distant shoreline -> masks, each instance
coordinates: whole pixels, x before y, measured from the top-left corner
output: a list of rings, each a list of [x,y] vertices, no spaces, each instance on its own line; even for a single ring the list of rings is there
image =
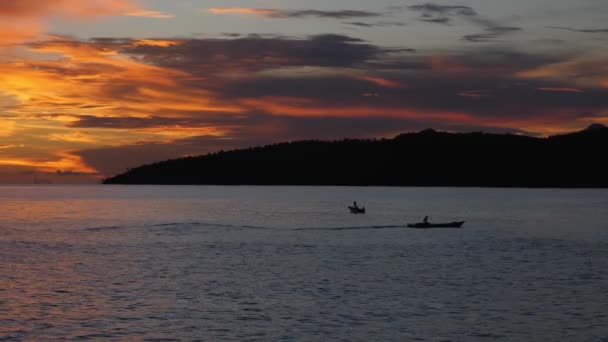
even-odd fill
[[[418,186],[400,185],[318,185],[270,184],[130,184],[108,183],[93,183],[91,184],[47,184],[43,185],[23,184],[13,185],[7,184],[4,186],[66,186],[64,185],[73,186],[102,185],[105,186],[127,186],[140,187],[151,186],[168,187],[172,186],[185,187],[191,187],[195,186],[200,187],[294,187],[298,188],[310,187],[319,188],[323,187],[354,188],[406,188],[455,189],[499,189],[544,190],[542,189],[551,190],[591,190],[595,189],[600,190],[607,190],[608,186],[569,187],[560,187],[556,186],[552,187],[497,186],[451,186],[431,185],[427,186],[423,185]]]
[[[215,153],[203,156],[182,158],[143,166],[104,180],[104,184],[155,185],[298,186],[416,187],[574,189],[608,188],[608,127],[593,125],[584,131],[544,138],[504,134],[466,133],[449,133],[430,130],[399,135],[393,139],[324,141],[300,141]]]
[[[307,187],[316,188],[320,188],[325,187],[330,188],[334,187],[339,188],[417,188],[440,189],[493,189],[547,190],[607,190],[608,186],[602,187],[512,187],[490,186],[395,186],[373,185],[296,185],[282,184],[268,185],[246,184],[233,185],[211,184],[120,184],[98,183],[65,183],[43,184],[13,183],[0,183],[0,188],[23,187],[35,188],[72,187],[91,187],[95,186],[108,187],[244,187],[277,187],[288,187],[303,188]]]

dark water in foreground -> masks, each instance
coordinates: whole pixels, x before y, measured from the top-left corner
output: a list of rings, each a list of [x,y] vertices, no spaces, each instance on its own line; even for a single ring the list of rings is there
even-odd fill
[[[88,187],[0,187],[0,340],[21,341],[84,340],[327,341],[608,341],[608,190],[557,190],[263,187]],[[435,221],[468,220],[464,229],[418,230],[402,228],[405,223],[419,220],[425,214]],[[344,207],[355,199],[367,205],[368,216],[348,215]]]

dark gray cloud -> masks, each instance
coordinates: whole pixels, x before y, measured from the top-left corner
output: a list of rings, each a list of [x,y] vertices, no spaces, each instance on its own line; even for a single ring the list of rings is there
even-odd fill
[[[167,47],[144,45],[123,47],[122,52],[138,57],[143,61],[153,64],[191,70],[197,67],[206,71],[219,72],[226,68],[258,70],[283,66],[314,66],[337,67],[351,67],[368,60],[377,58],[389,51],[359,39],[337,34],[323,34],[302,39],[287,37],[270,37],[250,36],[233,39],[194,39],[184,40],[179,44]]]
[[[317,116],[331,116],[332,110],[343,108],[370,108],[369,116],[375,116],[375,112],[389,111],[405,108],[423,113],[451,112],[468,113],[473,119],[481,121],[499,118],[540,118],[557,111],[565,111],[575,120],[581,112],[597,111],[608,106],[608,93],[605,89],[593,88],[567,92],[554,90],[573,88],[562,81],[546,79],[527,80],[517,77],[519,73],[568,60],[571,55],[545,55],[520,52],[505,48],[480,48],[439,56],[405,53],[390,55],[370,55],[372,59],[359,58],[356,70],[336,68],[335,72],[283,74],[252,72],[246,77],[235,78],[218,75],[212,83],[206,80],[188,84],[211,92],[215,98],[225,103],[241,103],[245,100],[275,98],[300,99],[317,107]],[[132,129],[156,127],[222,127],[226,130],[250,126],[251,117],[269,115],[254,105],[244,117],[221,113],[184,113],[182,118],[168,117],[162,113],[147,118],[82,116],[70,126],[82,128],[115,128]],[[292,51],[285,51],[286,55],[274,54],[276,62],[269,62],[263,66],[270,69],[304,65],[301,59],[291,59]],[[186,63],[179,67],[191,74],[199,73],[200,63],[189,62],[190,58],[198,58],[200,49],[186,49],[180,60]],[[351,65],[352,56],[338,56],[348,62],[332,61],[333,66]],[[357,45],[359,40],[338,36],[326,38],[331,40],[350,41]],[[119,86],[111,89],[118,95],[129,93],[130,89]],[[229,43],[238,44],[238,39],[224,41],[227,51],[234,51]],[[153,49],[152,60],[163,54]],[[238,57],[240,63],[248,63],[248,58]],[[371,46],[371,50],[378,51],[383,49]],[[308,60],[319,64],[313,57]],[[173,47],[160,47],[171,51]],[[230,54],[218,50],[217,54]],[[590,70],[595,66],[587,65]],[[194,55],[186,55],[185,51]]]
[[[484,17],[471,7],[465,6],[456,6],[442,5],[430,3],[408,6],[407,8],[412,11],[421,13],[420,20],[431,23],[448,25],[452,24],[454,18],[460,18],[482,28],[483,32],[476,34],[471,34],[463,36],[464,41],[476,43],[494,41],[503,36],[512,33],[523,30],[520,27],[508,26],[503,25],[493,20]]]
[[[384,16],[384,13],[361,10],[328,10],[306,9],[293,10],[270,8],[235,8],[230,7],[226,8],[211,8],[210,12],[218,14],[227,13],[237,13],[255,15],[273,19],[305,18],[310,17],[336,19],[371,18]]]
[[[376,25],[371,23],[359,22],[345,22],[342,24],[348,25],[362,27],[375,27]]]
[[[350,10],[327,11],[310,9],[304,10],[281,10],[273,9],[268,11],[266,16],[274,18],[294,18],[313,17],[328,18],[341,19],[360,18],[379,17],[384,14],[370,11]]]
[[[243,35],[239,33],[224,33],[222,34],[224,37],[235,38],[242,37]]]
[[[465,112],[477,117],[504,117],[543,116],[548,111],[563,109],[576,113],[578,108],[589,110],[608,105],[605,91],[594,89],[571,93],[543,91],[538,90],[569,87],[558,80],[526,80],[516,77],[518,73],[570,59],[570,55],[548,55],[520,52],[507,48],[476,48],[439,56],[412,53],[412,49],[389,49],[374,45],[356,38],[340,35],[321,35],[302,39],[284,37],[224,39],[200,39],[184,40],[174,46],[154,46],[140,45],[126,47],[123,51],[149,63],[178,68],[192,74],[205,75],[205,81],[192,81],[188,86],[202,88],[213,93],[215,97],[228,103],[237,103],[244,99],[256,99],[272,97],[306,99],[318,104],[320,108],[360,107],[373,108],[410,108],[422,111],[452,111]],[[84,118],[72,124],[76,127],[104,127],[111,128],[115,125],[128,128],[187,126],[241,125],[234,122],[223,123],[225,116],[218,114],[195,115],[185,119],[168,119],[160,112],[156,118]],[[313,66],[337,68],[335,73],[306,74],[256,73],[262,70],[272,70],[300,66]],[[468,36],[469,41],[481,41],[495,38],[504,32],[517,31],[517,27],[495,27],[484,35]],[[119,97],[134,91],[126,85],[114,85],[111,90]],[[249,72],[247,77],[232,78],[223,76],[225,72],[234,70]],[[589,65],[579,72],[591,72],[595,65]]]
[[[431,23],[443,24],[447,24],[446,25],[451,23],[451,19],[448,17],[438,17],[434,18],[424,18],[423,21]]]
[[[563,30],[572,32],[585,33],[608,33],[608,28],[604,28],[586,29],[579,29],[567,27],[555,26],[548,26],[547,28],[559,30]]]
[[[470,42],[484,42],[493,41],[500,37],[503,35],[523,30],[519,27],[503,26],[488,26],[483,33],[467,35],[463,36],[463,40]]]
[[[272,96],[287,98],[309,99],[318,105],[318,115],[330,114],[333,109],[347,108],[373,108],[368,115],[405,108],[419,112],[422,116],[426,113],[450,112],[465,113],[480,121],[501,118],[513,118],[540,119],[546,117],[547,113],[569,112],[573,121],[583,109],[590,110],[608,107],[608,91],[603,90],[583,89],[578,92],[545,91],[553,89],[560,89],[563,85],[549,81],[524,81],[500,70],[499,65],[484,69],[478,68],[470,71],[456,74],[431,70],[420,74],[405,73],[393,74],[389,80],[410,86],[402,88],[387,88],[380,85],[338,76],[331,77],[279,78],[268,77],[237,81],[223,85],[217,94],[228,101],[246,98],[262,98]],[[364,96],[367,94],[375,94],[375,96]]]
[[[390,22],[387,21],[383,22],[370,22],[372,23],[366,22],[343,22],[343,24],[351,26],[368,28],[383,27],[399,27],[406,26],[406,24],[401,22]]]
[[[428,22],[446,24],[450,23],[453,17],[469,17],[478,16],[478,13],[473,8],[466,6],[456,6],[442,5],[431,3],[425,3],[427,4],[413,5],[407,7],[409,10],[421,13],[421,20]]]

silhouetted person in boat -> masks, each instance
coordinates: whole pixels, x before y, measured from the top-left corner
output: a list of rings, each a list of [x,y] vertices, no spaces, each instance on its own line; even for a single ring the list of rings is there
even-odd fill
[[[365,213],[365,207],[359,207],[356,201],[354,201],[352,206],[347,207],[350,209],[351,213],[357,214],[361,214]]]
[[[428,220],[428,216],[425,216],[423,220],[423,222],[426,226],[427,225],[429,224]]]

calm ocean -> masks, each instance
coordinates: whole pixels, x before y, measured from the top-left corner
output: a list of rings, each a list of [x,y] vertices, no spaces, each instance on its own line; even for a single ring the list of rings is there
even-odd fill
[[[0,186],[0,340],[16,341],[121,340],[169,341],[608,341],[608,190],[572,190],[314,187],[163,187],[97,186]],[[432,222],[467,221],[463,229],[407,229],[404,224],[419,221],[427,214]],[[367,207],[367,215],[351,215],[345,208],[355,200]]]

